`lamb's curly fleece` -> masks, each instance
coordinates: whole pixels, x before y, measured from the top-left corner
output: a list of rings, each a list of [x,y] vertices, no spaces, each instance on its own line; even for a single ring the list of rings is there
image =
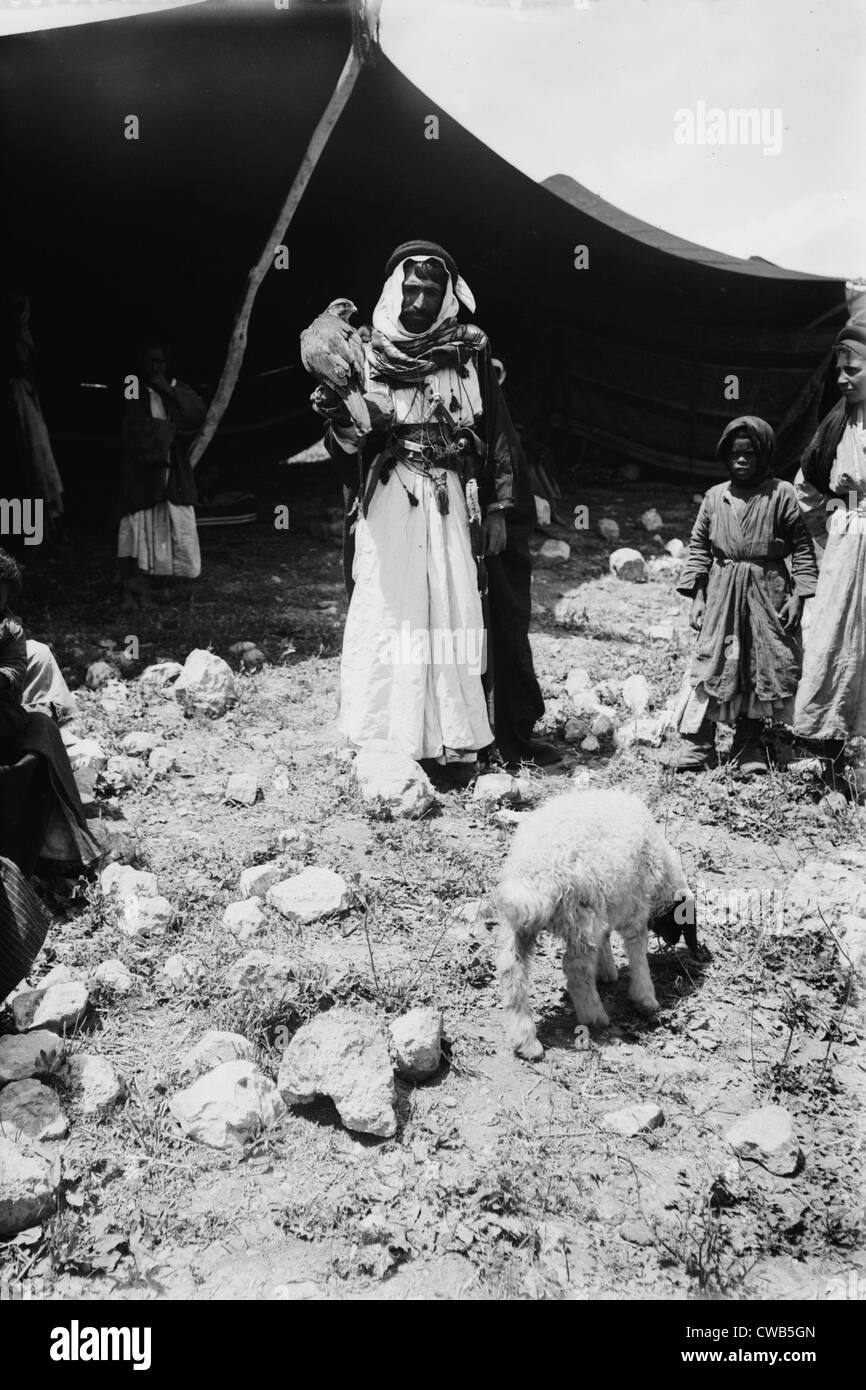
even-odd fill
[[[567,793],[549,800],[519,825],[492,899],[503,927],[502,950],[498,961],[508,1036],[519,1055],[535,1060],[544,1054],[532,1020],[529,990],[529,967],[537,936],[546,928],[565,941],[563,968],[579,1024],[605,1027],[609,1020],[597,992],[596,977],[612,983],[618,976],[609,941],[611,930],[622,933],[631,973],[629,996],[639,1010],[649,1014],[659,1009],[647,963],[648,923],[689,894],[679,855],[667,842],[646,805],[635,795],[615,790],[593,790]]]

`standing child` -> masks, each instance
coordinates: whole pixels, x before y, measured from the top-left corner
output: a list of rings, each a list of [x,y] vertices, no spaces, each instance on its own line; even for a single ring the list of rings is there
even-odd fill
[[[813,545],[802,520],[793,484],[768,475],[775,443],[772,427],[756,416],[737,417],[725,429],[715,452],[730,474],[729,481],[715,486],[705,495],[691,536],[688,556],[677,588],[692,599],[691,625],[699,634],[688,687],[678,711],[679,748],[665,761],[676,771],[701,770],[716,765],[716,725],[720,722],[736,725],[731,757],[743,773],[767,772],[767,763],[760,736],[762,723],[766,718],[791,722],[802,661],[800,626],[803,599],[816,592],[817,569]],[[784,563],[787,556],[792,558],[792,574]]]

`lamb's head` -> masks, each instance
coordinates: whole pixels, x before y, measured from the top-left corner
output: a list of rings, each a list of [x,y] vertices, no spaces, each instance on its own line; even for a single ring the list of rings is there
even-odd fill
[[[688,891],[681,891],[676,894],[674,903],[651,919],[649,926],[667,945],[674,947],[683,936],[690,952],[696,959],[705,960],[710,958],[707,948],[699,944],[697,934],[697,905],[694,895]]]

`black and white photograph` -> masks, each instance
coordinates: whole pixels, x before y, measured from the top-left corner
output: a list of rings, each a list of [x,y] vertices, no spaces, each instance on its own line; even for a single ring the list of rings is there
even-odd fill
[[[196,1369],[193,1340],[219,1364],[232,1338],[210,1303],[227,1303],[253,1375],[274,1303],[584,1302],[628,1373],[714,1362],[830,1365],[833,1325],[866,1297],[866,9],[849,0],[0,0],[0,201],[4,225],[0,479],[0,1300],[35,1318],[29,1353],[49,1377],[98,1361],[152,1373]],[[182,1360],[169,1361],[169,1326],[183,1328]]]

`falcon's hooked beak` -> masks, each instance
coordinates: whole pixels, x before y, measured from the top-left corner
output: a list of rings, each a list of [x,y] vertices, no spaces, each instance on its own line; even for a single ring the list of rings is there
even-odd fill
[[[355,304],[351,301],[345,298],[340,298],[331,302],[328,308],[328,312],[342,319],[348,323],[352,316],[358,312]]]

